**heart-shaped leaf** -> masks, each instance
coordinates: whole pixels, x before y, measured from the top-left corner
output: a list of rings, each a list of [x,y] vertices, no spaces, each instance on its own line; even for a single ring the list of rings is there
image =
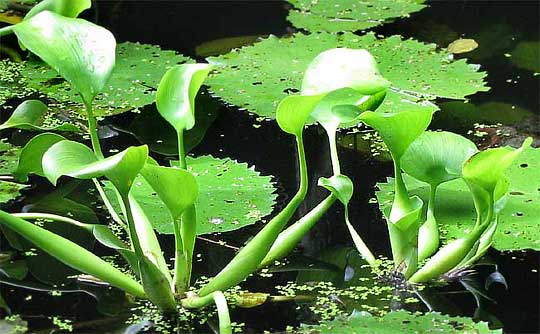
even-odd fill
[[[432,117],[433,111],[420,109],[418,110],[411,110],[395,113],[380,113],[369,111],[364,112],[360,115],[360,119],[365,123],[377,131],[387,146],[391,153],[394,160],[398,163],[411,143],[426,130],[431,121]]]
[[[198,185],[192,173],[182,169],[171,167],[164,167],[150,164],[146,164],[141,171],[141,173],[145,179],[151,186],[170,211],[173,220],[177,220],[181,215],[184,210],[194,204],[198,194]]]
[[[11,128],[15,128],[27,130],[34,130],[47,131],[51,130],[64,131],[70,131],[77,132],[81,130],[74,125],[67,123],[56,125],[46,125],[44,117],[48,110],[47,106],[39,100],[26,100],[18,106],[7,121],[0,125],[0,130]]]
[[[131,147],[117,154],[105,159],[99,160],[91,149],[80,143],[66,140],[54,144],[44,155],[42,161],[44,175],[48,178],[51,183],[55,184],[60,177],[64,175],[76,178],[87,179],[99,177],[104,175],[111,181],[123,196],[127,196],[135,178],[146,162],[148,155],[148,150],[147,146]]]
[[[319,101],[323,98],[324,94],[320,95],[306,96],[289,96],[283,99],[279,104],[276,111],[276,117],[278,124],[282,130],[290,134],[300,137],[304,127],[310,117],[310,115]]]
[[[25,46],[62,75],[81,95],[84,102],[89,105],[93,99],[104,87],[110,75],[115,63],[115,50],[116,42],[112,34],[106,29],[81,19],[69,18],[48,11],[44,11],[14,26],[15,33],[19,39]]]
[[[336,196],[343,205],[347,206],[353,194],[353,184],[351,180],[347,176],[343,175],[335,175],[329,178],[320,177],[318,181],[318,185],[323,187],[330,191],[335,196]]]
[[[424,182],[435,185],[461,177],[462,169],[464,164],[472,155],[478,151],[474,143],[462,136],[449,132],[425,132],[416,139],[409,147],[401,159],[402,168],[408,174]]]
[[[309,65],[303,77],[301,95],[316,95],[331,92],[338,89],[348,87],[360,92],[365,95],[371,95],[376,93],[389,87],[390,82],[381,76],[374,58],[367,50],[361,49],[337,48],[323,51],[313,59]]]
[[[163,77],[157,89],[156,103],[159,113],[178,131],[189,130],[195,125],[195,107],[194,100],[203,82],[212,68],[210,64],[183,64],[174,67],[168,70]]]

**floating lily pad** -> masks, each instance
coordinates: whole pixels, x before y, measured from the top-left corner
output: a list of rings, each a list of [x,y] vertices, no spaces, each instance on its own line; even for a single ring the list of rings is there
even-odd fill
[[[520,42],[511,53],[510,59],[513,65],[518,68],[534,72],[535,73],[540,73],[540,42]]]
[[[364,312],[355,312],[351,316],[344,319],[337,319],[312,326],[305,325],[300,329],[299,333],[310,334],[318,333],[331,334],[340,334],[344,333],[355,334],[412,334],[416,333],[429,334],[433,333],[456,334],[470,333],[493,334],[502,333],[501,329],[493,330],[489,329],[488,324],[484,322],[475,323],[472,319],[463,317],[452,317],[438,313],[414,314],[404,311],[398,311],[389,313],[381,317],[376,317]]]
[[[288,0],[295,7],[289,12],[288,19],[294,26],[310,31],[325,31],[332,32],[361,30],[381,25],[394,18],[404,17],[408,17],[410,13],[416,12],[426,7],[423,0],[372,0],[368,1],[346,0],[334,1],[336,0],[321,0],[317,1],[307,0]]]
[[[21,62],[16,62],[5,59],[0,61],[0,105],[2,105],[11,98],[23,98],[35,92],[34,90],[28,87],[26,78],[21,77],[20,73],[25,67],[25,63]]]
[[[271,213],[276,198],[275,189],[270,176],[263,176],[245,163],[239,163],[230,159],[219,159],[208,155],[195,158],[187,157],[188,170],[193,172],[199,185],[199,196],[196,203],[197,211],[197,235],[219,232],[225,232],[235,230],[262,220],[266,216]],[[139,201],[158,232],[168,234],[173,234],[173,227],[169,213],[164,205],[155,194],[152,188],[140,175],[135,181],[131,193]],[[107,184],[108,191],[113,190]]]
[[[174,51],[162,50],[157,46],[128,42],[117,44],[116,55],[116,64],[108,83],[102,93],[98,94],[94,101],[95,115],[100,116],[112,115],[140,108],[155,101],[155,91],[160,80],[166,70],[177,64],[192,62],[189,58],[178,54]],[[59,102],[58,109],[72,109],[84,114],[82,101],[77,92],[71,89],[70,85],[55,71],[37,60],[32,60],[18,65],[7,65],[10,66],[18,66],[20,76],[14,78],[9,81],[10,77],[2,78],[5,75],[0,63],[0,85],[5,81],[11,83],[12,88],[0,95],[0,102],[12,96],[24,96],[24,93],[16,93],[17,83],[31,92],[38,91],[44,94],[49,98]]]
[[[442,97],[454,99],[461,99],[476,92],[489,90],[484,81],[485,72],[479,72],[477,66],[470,65],[464,59],[453,61],[450,54],[443,50],[437,52],[435,44],[425,44],[411,39],[405,40],[399,36],[378,39],[373,33],[359,36],[349,33],[338,35],[327,33],[318,33],[310,35],[296,34],[289,38],[279,38],[272,36],[257,43],[218,57],[209,58],[208,61],[216,65],[216,73],[210,76],[207,82],[213,92],[227,102],[238,106],[264,117],[275,118],[275,110],[279,102],[285,97],[299,92],[303,75],[309,64],[320,52],[336,47],[363,48],[368,50],[376,59],[382,75],[393,83],[385,101],[378,110],[383,111],[402,111],[412,107],[417,108],[419,102],[424,102],[425,108],[436,109],[434,105],[423,101]]]
[[[507,198],[507,202],[499,217],[499,224],[493,240],[493,247],[500,251],[511,250],[529,249],[540,250],[540,198],[540,148],[528,148],[517,158],[515,163],[507,170],[506,175],[511,183]],[[458,238],[469,232],[474,225],[476,217],[472,198],[466,185],[462,180],[458,179],[441,185],[438,189],[435,204],[435,215],[441,231],[441,237],[448,240]],[[393,194],[393,179],[390,178],[388,183],[379,183],[377,196],[381,210],[391,205]],[[405,182],[411,194],[420,196],[423,200],[427,200],[430,186],[411,177],[406,177]]]
[[[20,194],[20,190],[26,187],[25,185],[20,184],[12,182],[4,181],[0,181],[0,203],[5,203],[13,199],[17,198]]]
[[[0,140],[0,175],[8,175],[12,173],[17,166],[20,149],[20,147],[13,146],[4,140]]]

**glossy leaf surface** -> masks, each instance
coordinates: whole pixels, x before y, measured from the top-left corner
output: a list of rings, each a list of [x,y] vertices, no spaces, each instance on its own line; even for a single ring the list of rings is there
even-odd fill
[[[79,128],[71,124],[67,123],[57,125],[44,123],[48,120],[43,117],[49,112],[47,106],[39,100],[26,100],[19,105],[7,121],[0,125],[0,130],[11,128],[15,128],[27,130],[54,131],[54,130],[61,131],[71,131],[78,132]]]
[[[162,78],[157,90],[156,103],[159,113],[178,131],[191,129],[195,123],[195,105],[194,103],[197,93],[212,67],[208,64],[182,64],[174,67],[168,70]]]
[[[55,185],[59,177],[64,175],[77,178],[88,179],[99,177],[104,175],[114,184],[121,194],[127,195],[132,185],[135,178],[146,162],[148,155],[148,150],[146,146],[131,147],[115,155],[102,160],[98,159],[90,148],[80,143],[66,140],[56,143],[44,154],[42,162],[44,175]]]
[[[86,103],[90,103],[96,95],[103,89],[109,78],[115,62],[115,50],[116,42],[112,34],[106,29],[84,20],[64,17],[49,11],[44,11],[14,27],[15,34],[26,47],[63,76],[66,80],[70,82],[74,89],[79,92]]]
[[[310,118],[311,113],[324,95],[316,95],[312,96],[291,96],[287,97],[280,102],[276,111],[276,117],[278,124],[283,131],[296,136],[301,136],[304,127]]]
[[[409,146],[418,136],[424,132],[430,123],[432,118],[432,112],[421,110],[412,110],[396,113],[383,113],[367,111],[360,115],[360,119],[365,123],[376,130],[382,138],[393,156],[394,160],[399,161]]]
[[[24,20],[27,20],[41,12],[45,11],[49,11],[54,12],[60,15],[73,18],[77,17],[83,11],[91,7],[91,0],[44,0],[36,5],[25,15]]]
[[[42,159],[44,154],[50,147],[59,142],[65,140],[65,138],[59,135],[52,133],[43,133],[32,138],[21,150],[16,168],[13,172],[13,175],[18,179],[25,182],[28,180],[28,175],[32,173],[42,176],[45,176],[42,165]]]
[[[466,160],[478,151],[475,144],[471,141],[459,135],[449,132],[425,132],[416,139],[409,147],[401,159],[402,168],[408,174],[424,182],[435,185],[461,177],[463,166]]]

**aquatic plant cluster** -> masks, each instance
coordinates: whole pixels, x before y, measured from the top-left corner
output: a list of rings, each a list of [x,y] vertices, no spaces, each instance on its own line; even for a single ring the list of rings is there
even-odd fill
[[[295,138],[299,170],[297,192],[236,254],[220,272],[195,290],[192,283],[195,241],[201,230],[200,220],[219,226],[224,219],[203,210],[210,208],[208,192],[236,186],[242,197],[251,196],[249,212],[231,218],[230,230],[258,221],[270,212],[275,199],[270,179],[232,161],[217,161],[187,157],[190,131],[198,125],[196,96],[210,74],[209,85],[220,96],[219,86],[234,76],[225,61],[210,57],[209,63],[192,63],[184,59],[171,62],[159,81],[155,95],[156,109],[176,133],[178,159],[165,166],[151,156],[148,145],[132,146],[109,156],[103,154],[95,111],[132,109],[152,102],[144,88],[129,91],[145,101],[122,103],[106,92],[122,79],[113,79],[116,64],[122,64],[132,45],[122,44],[123,53],[118,54],[115,38],[107,29],[76,17],[91,5],[89,0],[70,1],[45,0],[33,8],[21,22],[0,30],[0,35],[14,33],[21,45],[45,63],[38,66],[65,79],[69,88],[68,102],[80,106],[87,126],[63,122],[52,122],[47,105],[37,100],[26,100],[19,105],[0,129],[14,128],[42,132],[29,140],[19,153],[13,174],[19,181],[27,181],[29,173],[42,176],[54,184],[66,177],[92,181],[112,220],[111,226],[78,221],[70,217],[46,213],[10,213],[0,210],[0,225],[22,237],[68,266],[121,290],[135,298],[150,301],[164,313],[175,314],[179,309],[199,309],[215,303],[219,320],[219,333],[226,334],[233,332],[225,291],[238,285],[256,271],[272,265],[292,252],[306,234],[337,201],[344,207],[344,221],[356,250],[367,264],[375,269],[380,261],[356,230],[349,217],[349,207],[354,190],[353,182],[341,170],[336,138],[339,129],[363,125],[375,129],[390,153],[394,166],[394,176],[386,186],[386,200],[379,198],[389,233],[394,274],[412,286],[459,273],[473,266],[492,246],[513,179],[506,174],[521,154],[533,151],[530,137],[519,148],[501,147],[479,151],[474,143],[458,134],[442,131],[427,131],[437,107],[428,101],[445,94],[444,89],[426,75],[425,94],[411,94],[405,75],[415,76],[402,69],[386,70],[385,50],[391,49],[399,55],[402,39],[379,40],[371,34],[360,39],[346,33],[335,47],[328,44],[306,61],[298,92],[282,98],[271,111],[259,110],[261,115],[275,118],[282,131]],[[327,197],[297,221],[290,222],[307,195],[309,182],[303,134],[306,126],[317,123],[327,135],[333,175],[318,179],[318,185],[329,191]],[[457,180],[467,185],[460,188],[475,207],[475,223],[443,243],[441,236],[437,200],[438,190]],[[101,244],[119,253],[129,266],[127,273],[78,244],[31,221],[44,220],[73,225],[89,233]],[[316,18],[309,2],[300,1],[291,15],[305,27],[317,27],[326,21],[324,9]],[[174,262],[171,270],[164,256],[155,229],[174,234]],[[351,315],[350,321],[381,326],[382,319],[363,313]],[[471,71],[461,75],[479,81],[482,76],[463,62],[440,65]],[[92,146],[57,133],[79,133],[85,129]],[[486,88],[476,82],[477,88],[454,88],[449,97],[465,95]],[[428,189],[428,196],[416,196],[407,188],[419,181]],[[404,54],[415,52],[425,47],[409,40]],[[400,312],[384,316],[396,324],[407,318]],[[233,181],[217,177],[238,167]],[[354,299],[363,289],[351,289],[346,296]],[[423,5],[416,3],[404,11],[418,11]],[[326,42],[334,37],[320,33],[318,39]],[[430,58],[435,68],[443,59]],[[298,42],[306,36],[298,35],[290,39]],[[422,327],[430,321],[419,316]],[[229,57],[234,60],[237,55],[234,51]],[[159,222],[153,221],[158,210]],[[233,303],[243,303],[239,296]],[[213,168],[222,169],[216,172],[207,172]],[[381,73],[392,73],[388,79]],[[308,326],[301,331],[312,332]],[[260,43],[275,43],[271,39]]]

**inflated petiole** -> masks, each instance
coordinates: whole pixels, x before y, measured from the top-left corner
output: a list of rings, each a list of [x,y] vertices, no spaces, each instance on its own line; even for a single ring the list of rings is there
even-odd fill
[[[228,305],[226,299],[224,295],[221,291],[216,291],[203,297],[200,297],[194,294],[190,295],[186,298],[181,301],[183,307],[188,308],[201,308],[206,306],[213,302],[215,303],[218,315],[219,323],[219,334],[232,334],[232,329],[229,312]]]

